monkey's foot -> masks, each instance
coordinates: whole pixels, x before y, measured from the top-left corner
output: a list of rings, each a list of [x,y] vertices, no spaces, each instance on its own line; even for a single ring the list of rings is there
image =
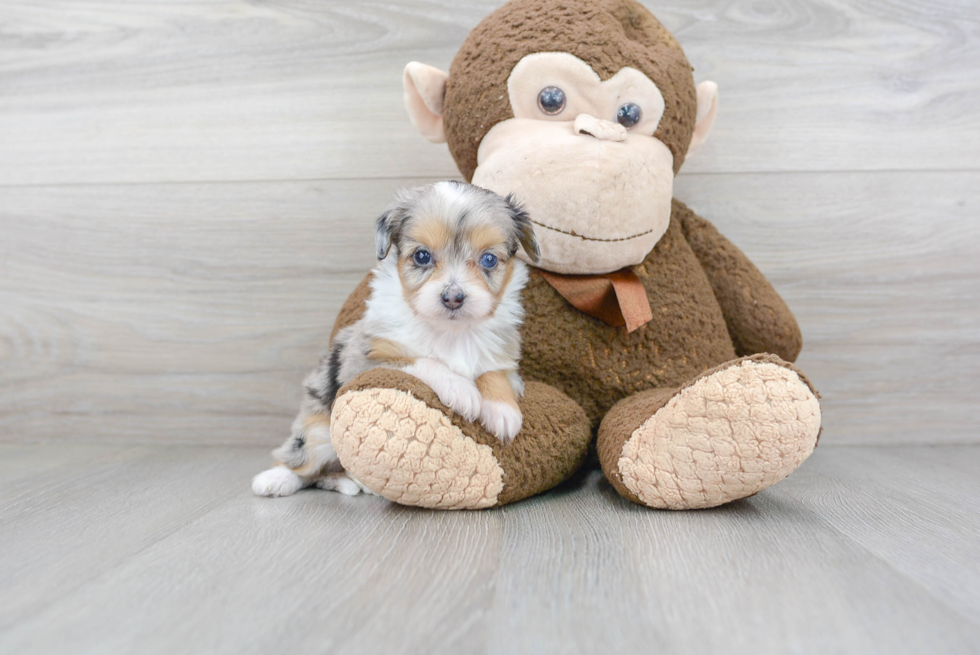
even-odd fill
[[[788,476],[811,454],[819,437],[821,417],[816,393],[797,370],[773,355],[761,355],[734,361],[712,370],[678,390],[655,390],[637,394],[618,403],[603,420],[598,437],[599,456],[605,474],[622,496],[653,508],[686,509],[712,507],[755,494]]]
[[[503,487],[503,472],[488,446],[477,444],[463,434],[443,413],[404,391],[388,388],[348,392],[337,399],[332,414],[332,431],[334,446],[344,467],[366,486],[386,499],[403,504],[442,509],[477,509],[494,506]]]
[[[360,375],[339,391],[331,416],[331,439],[344,468],[364,486],[387,499],[401,504],[438,509],[481,509],[509,503],[548,489],[567,479],[584,460],[591,434],[585,412],[563,394],[545,385],[529,383],[521,405],[525,421],[515,440],[505,445],[479,425],[456,414],[440,402],[436,394],[417,378],[391,369],[375,369]]]

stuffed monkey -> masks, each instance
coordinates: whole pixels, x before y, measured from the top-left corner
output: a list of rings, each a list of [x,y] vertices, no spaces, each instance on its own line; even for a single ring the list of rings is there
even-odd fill
[[[420,381],[398,371],[377,369],[357,377],[339,391],[332,415],[332,440],[344,466],[372,491],[401,504],[448,509],[473,509],[504,505],[555,487],[582,466],[593,438],[604,474],[622,497],[649,507],[679,509],[711,507],[749,496],[785,478],[811,454],[820,433],[820,409],[814,388],[792,363],[803,345],[799,329],[787,306],[753,264],[709,223],[672,197],[672,183],[684,160],[704,142],[717,113],[717,88],[712,81],[694,85],[691,67],[675,38],[635,0],[513,0],[482,21],[468,36],[447,73],[413,61],[404,70],[405,101],[414,126],[430,141],[446,142],[464,178],[501,194],[514,193],[530,213],[542,255],[522,295],[526,311],[521,369],[528,386],[521,402],[524,424],[514,443],[502,445],[481,427],[454,414]],[[360,318],[368,290],[366,278],[342,307],[334,332]]]

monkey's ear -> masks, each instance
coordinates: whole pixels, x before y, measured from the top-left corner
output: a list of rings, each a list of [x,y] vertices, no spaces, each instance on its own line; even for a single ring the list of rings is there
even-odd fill
[[[444,72],[431,66],[417,62],[411,62],[405,66],[403,76],[404,100],[411,121],[422,136],[434,143],[444,143],[446,139],[442,117],[444,100],[448,75]]]
[[[528,214],[513,194],[508,194],[505,200],[509,207],[509,211],[516,231],[517,240],[528,256],[532,263],[537,264],[540,260],[540,250],[534,235],[533,226]]]
[[[696,123],[691,142],[687,152],[688,157],[694,154],[705,142],[711,130],[716,117],[718,106],[718,88],[716,83],[709,81],[704,81],[697,85],[697,104]]]

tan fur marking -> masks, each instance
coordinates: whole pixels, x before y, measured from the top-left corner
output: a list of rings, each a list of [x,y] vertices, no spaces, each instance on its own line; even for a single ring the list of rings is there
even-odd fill
[[[508,260],[505,265],[505,269],[503,279],[496,294],[499,302],[510,282],[513,274],[514,269],[513,260]]]
[[[496,291],[489,289],[493,294],[495,299],[493,308],[488,315],[492,317],[495,313],[501,302],[512,277],[514,269],[513,260],[508,260],[505,265],[503,279]]]
[[[431,218],[418,220],[413,226],[409,234],[410,238],[436,251],[444,249],[451,241],[453,237],[452,231],[444,222]]]
[[[328,414],[318,413],[308,416],[303,423],[303,434],[305,441],[305,448],[307,453],[311,453],[314,448],[328,442],[321,439],[311,434],[311,430],[316,427],[321,426],[330,427],[330,417]],[[306,481],[320,474],[326,463],[317,463],[316,460],[308,455],[306,462],[297,468],[291,469]]]
[[[398,266],[399,274],[399,280],[402,288],[403,296],[406,300],[413,314],[417,314],[413,302],[421,286],[413,287],[409,286],[406,281],[406,270],[413,265],[410,257],[404,257],[399,260]]]
[[[514,407],[518,407],[517,398],[506,372],[502,371],[490,371],[480,376],[476,381],[476,385],[484,399],[507,403]]]
[[[318,476],[323,470],[327,463],[318,463],[313,459],[308,459],[304,464],[297,468],[291,470],[307,482],[312,478]]]
[[[316,413],[310,415],[304,419],[303,428],[304,433],[314,426],[322,424],[327,426],[329,429],[330,423],[330,417],[328,414],[320,413]]]
[[[505,244],[506,240],[506,235],[497,227],[493,225],[476,225],[471,229],[467,235],[467,239],[477,255],[488,249]]]
[[[406,272],[412,265],[412,260],[410,256],[404,256],[399,259],[398,264],[399,278],[403,287],[403,291],[408,292],[409,288],[405,281],[406,279]]]
[[[416,359],[407,355],[401,345],[388,339],[376,338],[371,341],[371,350],[368,355],[368,359],[389,363],[403,365],[408,365],[414,363]]]

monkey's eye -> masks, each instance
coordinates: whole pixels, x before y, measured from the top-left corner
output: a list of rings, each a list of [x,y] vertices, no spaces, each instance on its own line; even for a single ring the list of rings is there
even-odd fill
[[[492,269],[496,267],[498,262],[497,256],[492,253],[488,252],[482,255],[480,262],[483,267],[487,269]]]
[[[421,266],[428,266],[431,262],[431,255],[428,251],[423,249],[418,249],[414,254],[413,258],[416,265]]]
[[[620,107],[617,113],[617,122],[619,123],[628,129],[634,126],[641,120],[642,114],[641,108],[636,103],[627,103]]]
[[[563,111],[566,105],[566,96],[562,89],[554,86],[548,86],[540,91],[537,100],[539,108],[546,114],[551,115],[558,115]]]

